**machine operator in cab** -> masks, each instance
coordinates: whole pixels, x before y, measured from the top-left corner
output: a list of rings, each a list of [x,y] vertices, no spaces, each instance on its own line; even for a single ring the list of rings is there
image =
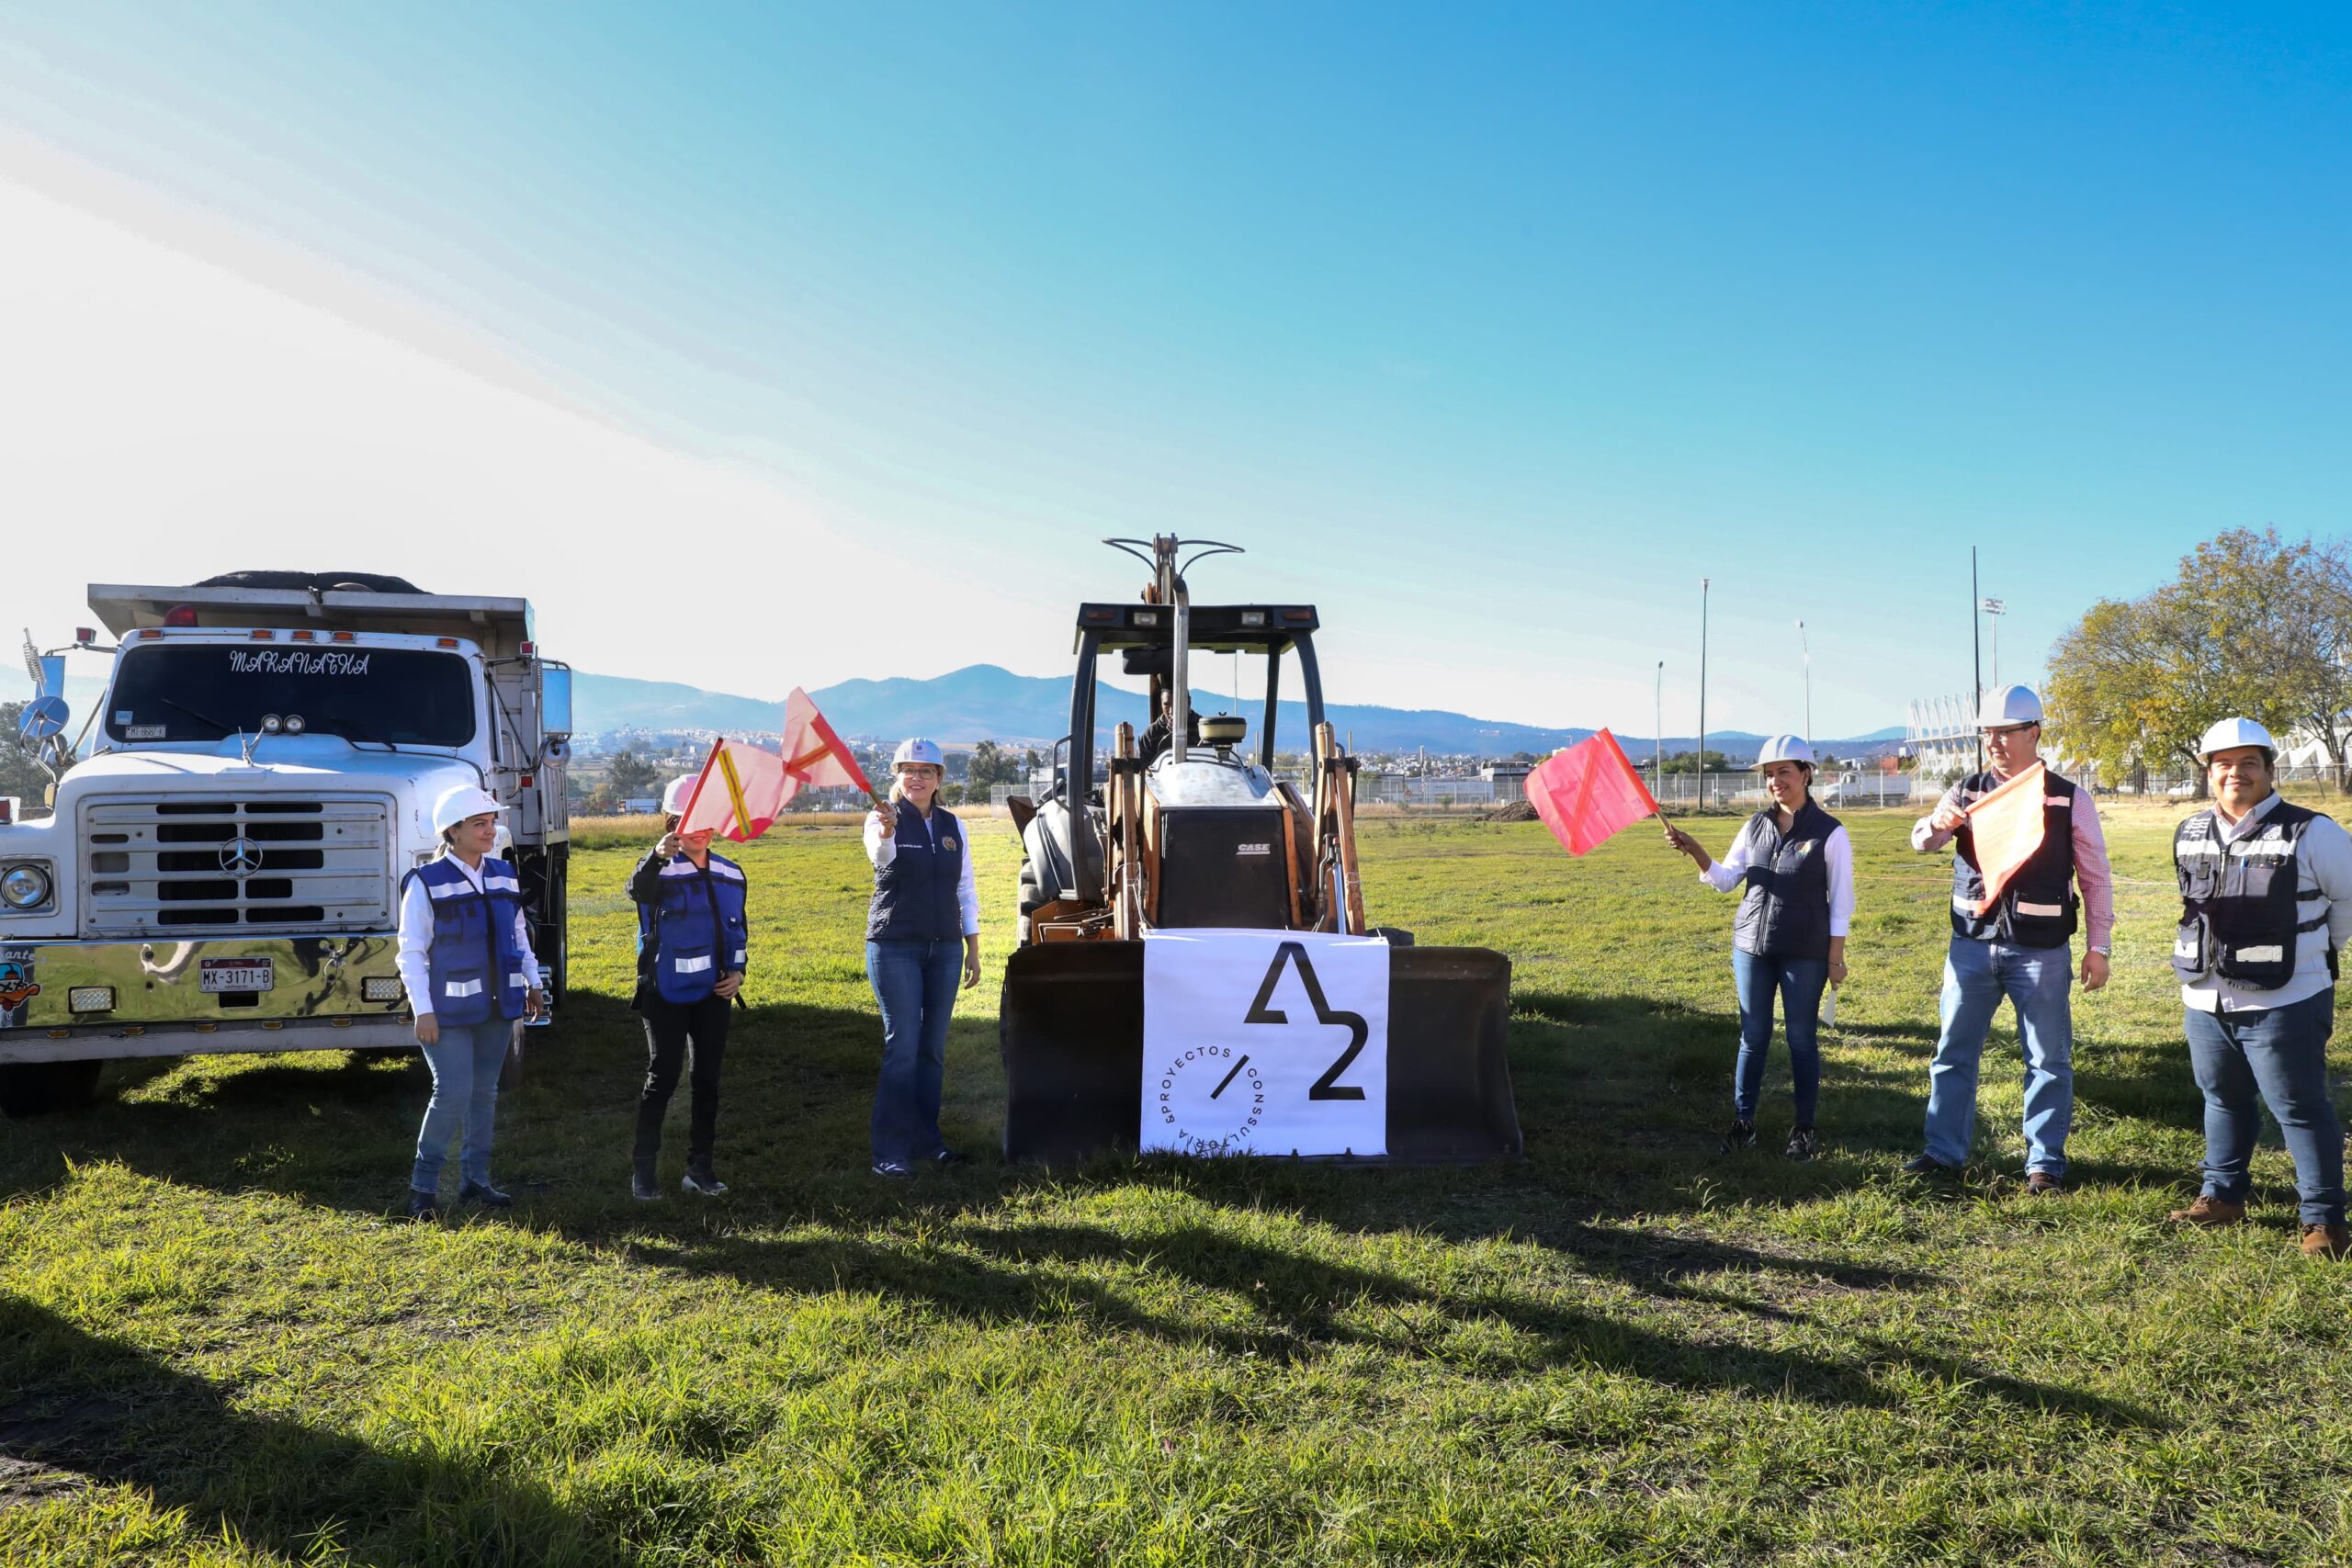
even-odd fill
[[[2172,1221],[2212,1228],[2244,1223],[2250,1189],[2248,1165],[2259,1130],[2258,1099],[2270,1109],[2294,1162],[2305,1256],[2338,1259],[2352,1252],[2352,1234],[2346,1231],[2343,1133],[2330,1093],[2324,1051],[2333,1027],[2338,951],[2352,931],[2352,838],[2335,819],[2284,800],[2274,788],[2276,743],[2263,725],[2235,716],[2211,726],[2199,746],[2216,805],[2186,819],[2176,831],[2173,858],[2183,908],[2173,951],[2192,1067],[2206,1103],[2204,1186],[2189,1208],[2171,1213]]]
[[[939,1127],[944,1047],[958,982],[967,989],[979,982],[979,908],[969,848],[957,818],[934,803],[945,772],[941,750],[927,739],[909,739],[895,752],[888,810],[869,811],[863,838],[876,877],[866,940],[867,972],[883,1018],[884,1051],[871,1122],[872,1170],[886,1178],[908,1178],[918,1166],[956,1164],[964,1157],[945,1145]]]
[[[2073,1115],[2071,987],[2075,975],[2069,943],[2080,922],[2088,928],[2079,975],[2086,993],[2107,983],[2113,923],[2112,882],[2102,829],[2091,795],[2052,771],[2043,774],[2044,829],[2040,847],[2008,882],[1996,903],[1979,913],[1987,888],[1975,857],[1966,809],[2038,762],[2043,708],[2031,688],[2014,684],[1984,694],[1977,719],[1990,769],[1967,775],[1950,787],[1931,815],[1914,823],[1911,844],[1920,853],[1954,849],[1951,926],[1940,1004],[1941,1026],[1932,1061],[1923,1152],[1903,1168],[1912,1175],[1947,1175],[1966,1164],[1973,1133],[1979,1064],[1994,1016],[2005,997],[2015,1010],[2026,1069],[2022,1116],[2029,1193],[2039,1195],[2061,1190],[2066,1169],[2065,1145]]]
[[[679,829],[697,781],[691,775],[672,781],[663,796],[663,834],[632,874],[628,890],[639,911],[638,981],[633,1005],[645,1021],[649,1064],[638,1108],[631,1192],[640,1201],[659,1199],[657,1173],[662,1122],[683,1069],[690,1060],[691,1108],[684,1190],[715,1198],[729,1190],[715,1173],[714,1148],[719,1080],[730,1011],[746,976],[748,950],[745,874],[734,862],[710,852],[711,830],[682,834]]]
[[[433,821],[444,842],[441,853],[402,877],[396,962],[414,1016],[414,1034],[431,1070],[434,1089],[418,1134],[407,1206],[411,1218],[430,1219],[439,1212],[439,1180],[450,1142],[463,1121],[460,1201],[505,1209],[514,1200],[491,1183],[490,1164],[498,1080],[518,1019],[538,1017],[545,1005],[540,971],[530,942],[515,867],[492,855],[504,806],[478,786],[463,785],[444,792],[435,803]]]
[[[1746,888],[1735,919],[1733,963],[1740,1016],[1740,1039],[1734,1080],[1735,1118],[1723,1144],[1726,1152],[1755,1146],[1758,1138],[1755,1122],[1778,996],[1791,1063],[1795,1121],[1784,1152],[1792,1159],[1811,1159],[1816,1149],[1815,1121],[1819,1082],[1818,1022],[1823,990],[1846,979],[1845,947],[1854,905],[1851,842],[1844,828],[1810,797],[1815,755],[1804,739],[1782,734],[1765,742],[1755,765],[1773,803],[1745,824],[1721,863],[1715,863],[1694,837],[1668,824],[1663,829],[1668,844],[1691,859],[1706,884],[1720,893]]]

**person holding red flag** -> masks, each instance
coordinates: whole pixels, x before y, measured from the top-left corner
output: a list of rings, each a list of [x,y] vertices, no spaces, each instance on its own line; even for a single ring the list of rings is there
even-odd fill
[[[661,1196],[656,1175],[663,1119],[690,1052],[692,1104],[684,1190],[713,1198],[729,1190],[715,1173],[714,1150],[719,1076],[729,1024],[729,1010],[746,976],[748,954],[747,882],[741,866],[710,850],[714,829],[683,823],[698,781],[692,775],[674,780],[665,792],[662,837],[639,863],[628,886],[639,920],[638,984],[632,1005],[644,1018],[649,1063],[637,1113],[631,1192],[640,1201]]]
[[[1991,769],[1964,776],[1948,790],[1933,813],[1913,825],[1912,844],[1921,853],[1954,847],[1951,928],[1941,999],[1941,1027],[1931,1066],[1924,1151],[1903,1168],[1913,1175],[1945,1175],[1966,1164],[1973,1134],[1979,1064],[1994,1016],[2005,997],[2014,1009],[2026,1066],[2023,1112],[2029,1192],[2039,1195],[2063,1190],[2074,1100],[2071,1064],[2071,939],[2081,917],[2088,934],[2079,975],[2086,992],[2107,982],[2113,922],[2112,881],[2101,827],[2090,793],[2041,766],[2041,703],[2030,687],[2011,684],[1983,695],[1978,721]],[[2031,812],[2038,803],[2003,791],[2013,783],[2039,795],[2040,832],[2018,833],[2006,821],[1998,839],[2008,850],[1996,861],[1971,825],[1972,811]]]
[[[876,876],[866,936],[867,970],[883,1020],[884,1049],[871,1124],[872,1170],[882,1177],[906,1179],[918,1164],[947,1165],[964,1157],[945,1145],[939,1125],[945,1043],[958,981],[967,989],[979,982],[979,908],[975,877],[962,823],[934,801],[945,772],[939,746],[919,737],[901,743],[894,756],[890,809],[868,812],[863,839]]]
[[[1784,1153],[1791,1159],[1811,1159],[1816,1150],[1815,1116],[1819,1081],[1818,1021],[1823,987],[1847,978],[1845,950],[1854,903],[1851,843],[1848,833],[1809,795],[1815,763],[1810,744],[1793,734],[1768,739],[1755,764],[1773,804],[1748,819],[1719,863],[1693,836],[1667,823],[1663,828],[1668,843],[1694,861],[1703,882],[1720,893],[1746,888],[1735,919],[1733,966],[1739,1004],[1740,1039],[1734,1080],[1735,1118],[1722,1143],[1726,1152],[1753,1147],[1758,1140],[1755,1121],[1778,995],[1791,1063],[1795,1118]]]

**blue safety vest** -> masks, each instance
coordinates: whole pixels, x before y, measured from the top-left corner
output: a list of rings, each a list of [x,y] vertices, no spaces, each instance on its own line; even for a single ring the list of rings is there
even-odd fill
[[[639,905],[640,974],[648,953],[651,954],[650,971],[659,995],[671,1003],[688,1004],[710,997],[722,973],[745,971],[747,961],[746,880],[741,867],[715,852],[707,855],[707,870],[699,868],[683,852],[661,867],[656,901]]]
[[[445,854],[407,874],[401,887],[412,878],[423,884],[430,897],[435,927],[427,958],[432,995],[429,1009],[445,1024],[462,1027],[484,1022],[495,1016],[520,1018],[526,1010],[528,985],[515,917],[522,909],[522,890],[514,867],[500,859],[486,857],[480,863],[481,890],[457,860]]]
[[[910,803],[898,802],[893,861],[877,869],[867,933],[868,941],[935,941],[957,939],[962,934],[958,891],[966,849],[961,824],[952,813],[935,807],[928,821]]]

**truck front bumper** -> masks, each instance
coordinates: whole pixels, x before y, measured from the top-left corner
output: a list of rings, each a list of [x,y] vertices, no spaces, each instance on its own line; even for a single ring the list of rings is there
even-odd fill
[[[0,1064],[227,1052],[391,1047],[414,1043],[395,963],[396,937],[387,932],[315,937],[225,937],[209,941],[99,942],[63,941],[0,944]],[[208,960],[214,974],[232,966],[241,985],[266,972],[267,989],[207,990]]]

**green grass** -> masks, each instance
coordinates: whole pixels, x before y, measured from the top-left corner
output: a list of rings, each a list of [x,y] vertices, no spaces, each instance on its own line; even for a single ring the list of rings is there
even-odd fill
[[[1379,819],[1363,841],[1374,917],[1438,941],[1501,946],[1516,962],[1511,1061],[1529,1158],[1496,1168],[1428,1172],[1119,1161],[1057,1173],[1001,1166],[993,999],[1010,935],[1014,843],[1000,823],[974,832],[989,918],[989,975],[964,1003],[951,1044],[946,1124],[976,1164],[897,1188],[865,1174],[865,1122],[879,1039],[857,941],[869,879],[849,827],[789,827],[751,849],[757,967],[730,1046],[719,1152],[736,1193],[717,1203],[627,1199],[627,1145],[643,1045],[625,1006],[632,927],[620,890],[639,841],[602,830],[577,862],[574,1003],[502,1107],[496,1166],[522,1200],[511,1216],[415,1227],[393,1220],[427,1080],[414,1059],[232,1058],[130,1065],[95,1110],[0,1128],[0,1554],[7,1562],[1351,1562],[2321,1563],[2352,1559],[2352,1272],[2296,1256],[2287,1160],[2265,1145],[2256,1224],[2227,1236],[2176,1233],[2162,1216],[2193,1190],[2199,1121],[2165,969],[2169,811],[2143,807],[2113,822],[2124,897],[2115,985],[2077,1003],[2076,1190],[2054,1201],[2022,1196],[2015,1036],[2004,1023],[1988,1059],[1977,1165],[1952,1192],[1911,1184],[1894,1168],[1916,1149],[1946,923],[1947,873],[1904,847],[1906,817],[1856,814],[1861,907],[1821,1106],[1826,1155],[1812,1166],[1715,1153],[1735,1042],[1726,944],[1731,909],[1643,829],[1573,863],[1535,827]],[[1764,1123],[1773,1147],[1788,1116],[1777,1057]]]

